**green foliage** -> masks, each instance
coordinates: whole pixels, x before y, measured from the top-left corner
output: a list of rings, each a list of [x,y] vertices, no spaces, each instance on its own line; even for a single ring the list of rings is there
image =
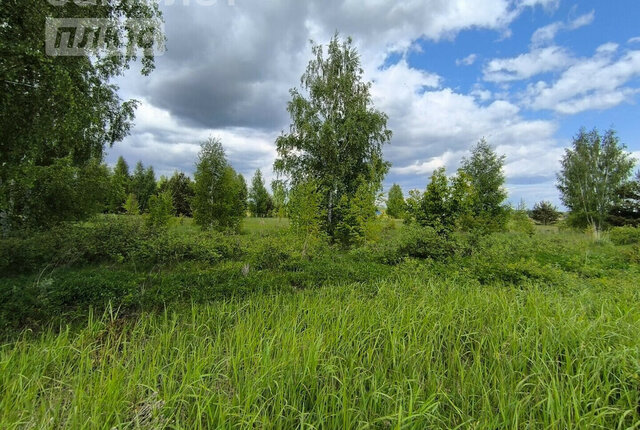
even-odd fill
[[[167,190],[157,195],[151,196],[149,200],[149,213],[146,220],[149,227],[156,229],[166,228],[174,217],[175,210],[172,197],[171,192]]]
[[[504,187],[505,177],[503,170],[505,157],[498,155],[483,137],[472,150],[471,157],[463,159],[462,166],[460,170],[466,174],[475,192],[475,197],[471,205],[472,214],[476,221],[475,225],[482,225],[486,231],[501,231],[506,227],[508,209],[504,205],[507,193]]]
[[[298,184],[291,189],[288,209],[291,229],[297,234],[305,239],[305,247],[310,243],[321,240],[323,229],[323,223],[325,220],[324,208],[322,204],[323,195],[319,192],[317,185],[313,182],[303,182]]]
[[[376,206],[375,207],[376,190],[371,188],[371,185],[363,179],[352,197],[343,194],[335,212],[339,215],[339,221],[336,228],[335,238],[346,246],[363,243],[374,238],[370,236],[373,232],[371,225],[375,218]]]
[[[565,154],[561,162],[562,168],[558,175],[558,188],[561,193],[562,202],[571,210],[574,221],[582,221],[582,227],[591,227],[596,235],[605,227],[607,215],[619,200],[616,190],[628,179],[635,161],[620,143],[615,131],[611,129],[607,131],[601,136],[597,129],[587,132],[583,127],[574,139],[572,148],[565,150]]]
[[[403,227],[397,235],[390,239],[378,244],[375,253],[380,260],[389,264],[396,264],[408,258],[432,259],[438,261],[442,261],[454,255],[458,250],[460,245],[454,237],[430,226],[422,226],[412,223]]]
[[[446,175],[445,167],[434,170],[425,192],[421,195],[417,190],[410,193],[410,197],[407,201],[409,220],[414,221],[423,226],[431,227],[439,231],[450,232],[457,228],[468,230],[476,229],[472,226],[478,222],[473,215],[473,206],[478,198],[470,178],[464,171],[460,171],[450,180]]]
[[[211,138],[203,142],[196,166],[195,179],[195,193],[193,201],[194,220],[204,229],[230,230],[237,231],[242,220],[245,216],[246,206],[246,184],[227,162],[224,150],[220,140]]]
[[[561,213],[557,209],[551,202],[547,201],[542,201],[535,204],[531,212],[531,218],[537,222],[543,225],[548,225],[555,224],[561,216]]]
[[[58,223],[69,220],[83,220],[96,213],[105,209],[104,205],[109,191],[109,173],[107,167],[94,159],[80,167],[75,166],[70,157],[56,159],[48,166],[32,166],[26,165],[21,168],[21,180],[11,181],[5,190],[11,203],[6,212],[5,232],[21,228],[48,228]]]
[[[175,172],[167,182],[165,188],[171,195],[173,207],[176,208],[174,212],[176,216],[182,216],[191,217],[192,215],[191,202],[194,196],[194,184],[192,180],[182,172]]]
[[[610,210],[607,220],[609,224],[616,226],[630,225],[633,226],[640,226],[640,171],[638,171],[633,181],[627,181],[620,186],[616,191],[617,197],[617,201]]]
[[[535,232],[535,225],[533,221],[529,218],[527,210],[523,200],[516,209],[512,209],[509,214],[509,219],[507,225],[508,231],[519,233],[523,233],[529,235],[533,235]]]
[[[275,171],[290,176],[294,185],[313,179],[322,198],[321,204],[326,218],[321,227],[332,237],[336,232],[336,228],[342,220],[336,210],[337,206],[343,202],[343,194],[348,200],[354,196],[362,178],[377,191],[390,165],[382,160],[382,146],[390,141],[391,131],[387,129],[387,116],[372,107],[370,84],[362,81],[363,72],[358,54],[350,38],[343,42],[336,34],[325,50],[322,45],[314,45],[312,49],[313,57],[301,79],[302,90],[308,92],[308,98],[298,89],[291,90],[292,98],[288,105],[292,123],[288,134],[284,134],[276,140],[278,156],[274,165]]]
[[[622,227],[614,227],[609,230],[609,238],[611,242],[617,245],[623,245],[640,244],[640,228],[636,227],[628,226]]]
[[[118,159],[115,167],[113,173],[110,178],[110,187],[107,207],[108,205],[108,211],[112,213],[121,213],[124,209],[124,205],[126,201],[131,184],[131,179],[128,165],[121,155]]]
[[[406,200],[406,207],[405,220],[410,221],[416,221],[421,215],[421,209],[423,194],[422,192],[416,189],[414,189],[409,191],[409,195]]]
[[[288,191],[285,184],[283,180],[275,180],[271,182],[271,187],[273,195],[273,208],[274,216],[280,218],[284,218],[287,213],[287,209]]]
[[[386,211],[387,215],[393,218],[404,218],[406,213],[406,205],[402,191],[401,187],[397,184],[393,184],[389,191],[388,195],[387,204],[387,209]]]
[[[60,210],[59,201],[64,200],[71,206],[84,206],[84,200],[68,200],[69,194],[59,195],[67,186],[61,186],[60,179],[73,168],[82,170],[92,163],[100,165],[105,147],[123,139],[129,132],[137,102],[121,100],[112,79],[123,74],[136,59],[134,50],[123,56],[108,55],[103,51],[90,56],[52,56],[45,53],[44,33],[47,17],[74,18],[86,16],[87,8],[77,2],[58,2],[35,0],[5,0],[0,3],[1,26],[0,31],[0,43],[3,53],[0,57],[0,129],[2,133],[0,149],[0,213],[7,214],[6,230],[14,230],[25,225],[43,227],[50,225],[52,217],[58,220],[73,220],[78,218],[79,210]],[[107,19],[112,25],[109,41],[110,48],[124,50],[132,44],[140,42],[137,31],[156,36],[148,39],[145,44],[148,48],[156,47],[164,39],[160,33],[161,15],[157,4],[142,0],[123,2],[102,2],[91,7],[91,18]],[[147,74],[155,67],[152,49],[146,50],[141,60],[143,74]],[[126,25],[129,19],[143,19],[150,25],[144,29]],[[56,186],[44,186],[41,182],[48,179],[54,182]],[[34,186],[38,188],[36,197],[31,192]],[[34,217],[34,212],[51,215]],[[63,182],[69,182],[70,175]]]
[[[123,207],[125,211],[126,214],[131,215],[139,215],[140,211],[138,201],[135,195],[131,193],[130,193],[127,198],[125,203]]]
[[[134,172],[131,178],[131,192],[137,197],[141,213],[142,212],[146,212],[149,207],[149,198],[156,193],[157,186],[155,178],[155,174],[152,165],[145,169],[143,164],[140,160],[136,165]]]
[[[248,197],[249,205],[249,210],[252,216],[257,217],[267,217],[273,209],[273,200],[267,190],[260,170],[258,168],[254,175]]]

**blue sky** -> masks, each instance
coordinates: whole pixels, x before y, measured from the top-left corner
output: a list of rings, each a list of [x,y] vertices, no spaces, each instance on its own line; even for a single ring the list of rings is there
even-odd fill
[[[640,25],[640,2],[636,0],[597,1],[541,0],[430,0],[420,1],[338,0],[299,2],[243,0],[210,2],[162,1],[169,51],[158,58],[156,71],[148,78],[129,73],[119,81],[122,96],[142,101],[132,135],[111,149],[107,160],[112,163],[121,154],[132,164],[138,160],[154,165],[158,174],[170,174],[177,169],[192,174],[199,142],[209,136],[220,136],[233,166],[249,178],[258,167],[271,180],[276,136],[288,128],[289,118],[285,110],[290,88],[297,86],[310,56],[309,38],[324,44],[337,29],[342,35],[351,35],[361,54],[366,79],[373,82],[372,95],[376,107],[387,113],[394,137],[384,154],[394,165],[384,184],[386,189],[396,181],[406,192],[413,188],[424,189],[433,170],[444,165],[453,174],[474,143],[483,136],[508,158],[505,167],[511,202],[524,199],[529,206],[542,198],[560,203],[554,183],[560,157],[580,127],[615,128],[630,150],[640,156]]]

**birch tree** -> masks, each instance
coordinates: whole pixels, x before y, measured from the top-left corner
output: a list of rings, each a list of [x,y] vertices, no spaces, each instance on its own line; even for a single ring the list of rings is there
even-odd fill
[[[635,161],[624,145],[620,144],[618,136],[614,130],[609,129],[602,136],[595,128],[588,132],[582,128],[573,140],[572,147],[566,150],[561,162],[562,169],[557,176],[557,187],[561,194],[562,201],[571,211],[573,216],[592,228],[596,239],[603,228],[607,215],[619,198],[616,191],[629,177]]]
[[[304,182],[313,181],[322,197],[321,205],[326,217],[323,226],[329,234],[333,235],[343,216],[336,208],[344,195],[350,198],[354,196],[362,180],[372,185],[371,189],[377,191],[381,188],[381,181],[390,167],[382,158],[382,146],[390,141],[392,133],[387,127],[387,116],[373,107],[370,92],[371,83],[363,82],[359,55],[350,38],[342,42],[336,34],[325,49],[322,45],[312,45],[313,57],[301,79],[301,89],[292,89],[288,108],[291,118],[290,132],[282,135],[276,140],[278,156],[274,166],[275,171],[289,176],[293,185]]]

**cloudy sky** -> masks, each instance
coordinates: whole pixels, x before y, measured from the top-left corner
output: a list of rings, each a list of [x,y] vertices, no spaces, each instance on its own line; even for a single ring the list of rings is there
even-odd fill
[[[373,82],[372,93],[376,107],[387,113],[394,136],[384,153],[393,166],[385,181],[385,190],[396,181],[406,192],[413,188],[424,189],[433,170],[444,165],[453,174],[463,156],[483,136],[507,157],[506,170],[511,202],[523,199],[530,205],[543,198],[559,203],[554,179],[563,150],[581,126],[616,129],[622,141],[640,158],[640,31],[640,4],[639,0],[401,0],[162,0],[168,51],[157,59],[157,69],[147,78],[132,70],[118,81],[122,97],[141,100],[132,134],[109,151],[107,161],[113,164],[120,154],[132,165],[139,160],[154,166],[157,174],[169,175],[177,169],[192,175],[200,141],[210,136],[221,138],[233,166],[248,178],[259,168],[271,180],[276,137],[290,125],[286,108],[290,88],[297,86],[310,56],[310,39],[325,44],[335,31],[352,36],[362,58],[366,79]]]

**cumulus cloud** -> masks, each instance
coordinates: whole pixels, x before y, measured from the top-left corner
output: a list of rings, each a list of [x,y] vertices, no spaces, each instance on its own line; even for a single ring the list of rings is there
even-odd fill
[[[517,106],[496,96],[484,88],[475,88],[469,95],[445,86],[443,78],[427,71],[412,68],[402,56],[416,47],[416,40],[426,39],[435,41],[454,38],[460,31],[477,28],[490,29],[505,34],[510,23],[529,7],[556,8],[558,0],[438,0],[397,2],[374,0],[337,0],[300,2],[235,0],[232,6],[221,0],[210,6],[197,6],[199,2],[164,4],[168,51],[157,59],[157,70],[148,78],[135,77],[133,73],[120,81],[123,96],[143,99],[132,135],[111,150],[107,161],[113,162],[121,153],[131,163],[139,159],[155,166],[157,174],[170,174],[176,169],[192,173],[200,141],[211,135],[221,137],[233,166],[247,176],[260,167],[269,179],[275,151],[274,140],[281,131],[287,129],[289,120],[286,110],[290,88],[296,86],[309,58],[309,38],[324,43],[338,30],[344,35],[352,35],[361,55],[366,78],[374,82],[372,90],[376,106],[389,115],[389,125],[394,131],[393,143],[384,150],[394,167],[388,181],[398,181],[407,187],[424,181],[418,174],[428,175],[433,166],[445,164],[452,170],[473,143],[483,136],[506,150],[512,145],[552,147],[555,127],[554,122],[524,120]],[[390,53],[399,53],[401,60],[384,68]],[[476,59],[470,56],[464,59],[470,64]]]
[[[561,31],[571,31],[590,24],[595,20],[595,11],[590,11],[592,12],[577,17],[577,18],[564,22],[555,22],[540,28],[533,33],[531,40],[532,46],[541,46],[553,42],[554,39],[557,33]]]
[[[633,97],[639,90],[633,87],[625,86],[630,80],[640,75],[640,51],[629,51],[617,56],[618,44],[608,43],[597,48],[595,53],[592,57],[578,61],[561,74],[558,80],[552,83],[542,81],[528,85],[526,100],[526,104],[533,109],[548,109],[564,114],[575,114],[587,110],[611,108],[624,102],[631,101]]]
[[[556,46],[549,46],[551,47],[538,48],[514,58],[500,59],[492,59],[485,67],[483,73],[484,80],[491,82],[506,82],[527,79],[540,74],[550,72],[562,70],[574,62],[572,55],[566,49]]]
[[[476,60],[477,59],[477,55],[475,54],[471,54],[461,59],[456,60],[456,65],[462,65],[469,66],[473,64]]]

